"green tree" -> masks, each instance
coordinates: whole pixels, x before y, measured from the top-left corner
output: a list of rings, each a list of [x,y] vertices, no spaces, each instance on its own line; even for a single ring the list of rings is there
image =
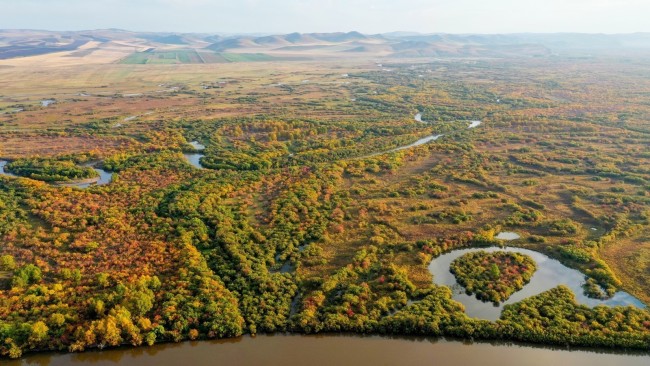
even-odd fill
[[[497,264],[496,263],[492,263],[490,267],[490,274],[493,279],[497,279],[500,277],[501,273],[499,268]]]
[[[42,278],[42,274],[41,269],[31,263],[18,269],[15,273],[11,284],[15,287],[23,287],[40,282]]]
[[[49,329],[46,324],[42,321],[37,321],[31,325],[31,328],[29,338],[30,345],[34,347],[40,344],[48,339],[48,333]]]
[[[9,255],[2,255],[4,256],[0,256],[0,270],[7,271],[11,271],[15,270],[16,266],[15,261],[13,256]]]

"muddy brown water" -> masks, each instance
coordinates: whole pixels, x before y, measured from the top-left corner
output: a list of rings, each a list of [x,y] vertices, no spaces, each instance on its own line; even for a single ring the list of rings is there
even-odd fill
[[[21,360],[6,361],[1,364],[9,366],[28,365],[55,366],[90,364],[97,366],[111,365],[134,366],[208,365],[212,366],[261,365],[277,366],[298,365],[322,366],[328,365],[477,365],[486,366],[533,365],[548,366],[552,365],[593,366],[618,365],[633,366],[650,364],[650,355],[635,353],[610,353],[604,350],[577,350],[555,349],[515,344],[475,342],[471,343],[433,338],[392,338],[379,336],[329,335],[310,336],[309,335],[262,335],[226,340],[190,342],[156,345],[151,347],[129,348],[69,354],[33,354]]]

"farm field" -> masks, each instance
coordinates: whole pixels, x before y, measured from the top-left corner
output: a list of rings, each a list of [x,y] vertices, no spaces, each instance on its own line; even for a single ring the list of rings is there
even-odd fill
[[[249,53],[217,53],[193,50],[180,50],[178,51],[151,51],[139,52],[132,54],[120,61],[120,63],[127,64],[194,64],[213,63],[236,62],[269,61],[274,59],[274,57],[260,53],[247,54]]]

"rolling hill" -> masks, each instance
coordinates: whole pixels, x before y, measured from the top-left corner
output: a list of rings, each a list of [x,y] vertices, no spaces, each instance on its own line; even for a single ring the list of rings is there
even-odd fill
[[[620,34],[615,35],[566,33],[554,34],[423,34],[406,32],[366,35],[355,31],[327,33],[293,33],[281,35],[233,35],[133,32],[116,29],[62,32],[31,30],[0,30],[0,59],[7,59],[76,51],[72,56],[89,55],[109,48],[115,57],[122,58],[134,52],[150,51],[163,52],[188,49],[200,52],[260,54],[278,57],[296,57],[317,59],[343,57],[390,57],[401,58],[434,57],[542,57],[558,54],[562,55],[573,54],[582,55],[596,53],[650,53],[650,33]]]

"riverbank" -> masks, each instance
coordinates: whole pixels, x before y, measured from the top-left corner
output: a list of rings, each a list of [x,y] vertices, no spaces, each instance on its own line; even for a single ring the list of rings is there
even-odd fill
[[[89,184],[95,184],[100,181],[100,177],[98,176],[96,177],[89,178],[85,179],[68,181],[63,181],[47,182],[53,185],[60,186],[73,186]]]

